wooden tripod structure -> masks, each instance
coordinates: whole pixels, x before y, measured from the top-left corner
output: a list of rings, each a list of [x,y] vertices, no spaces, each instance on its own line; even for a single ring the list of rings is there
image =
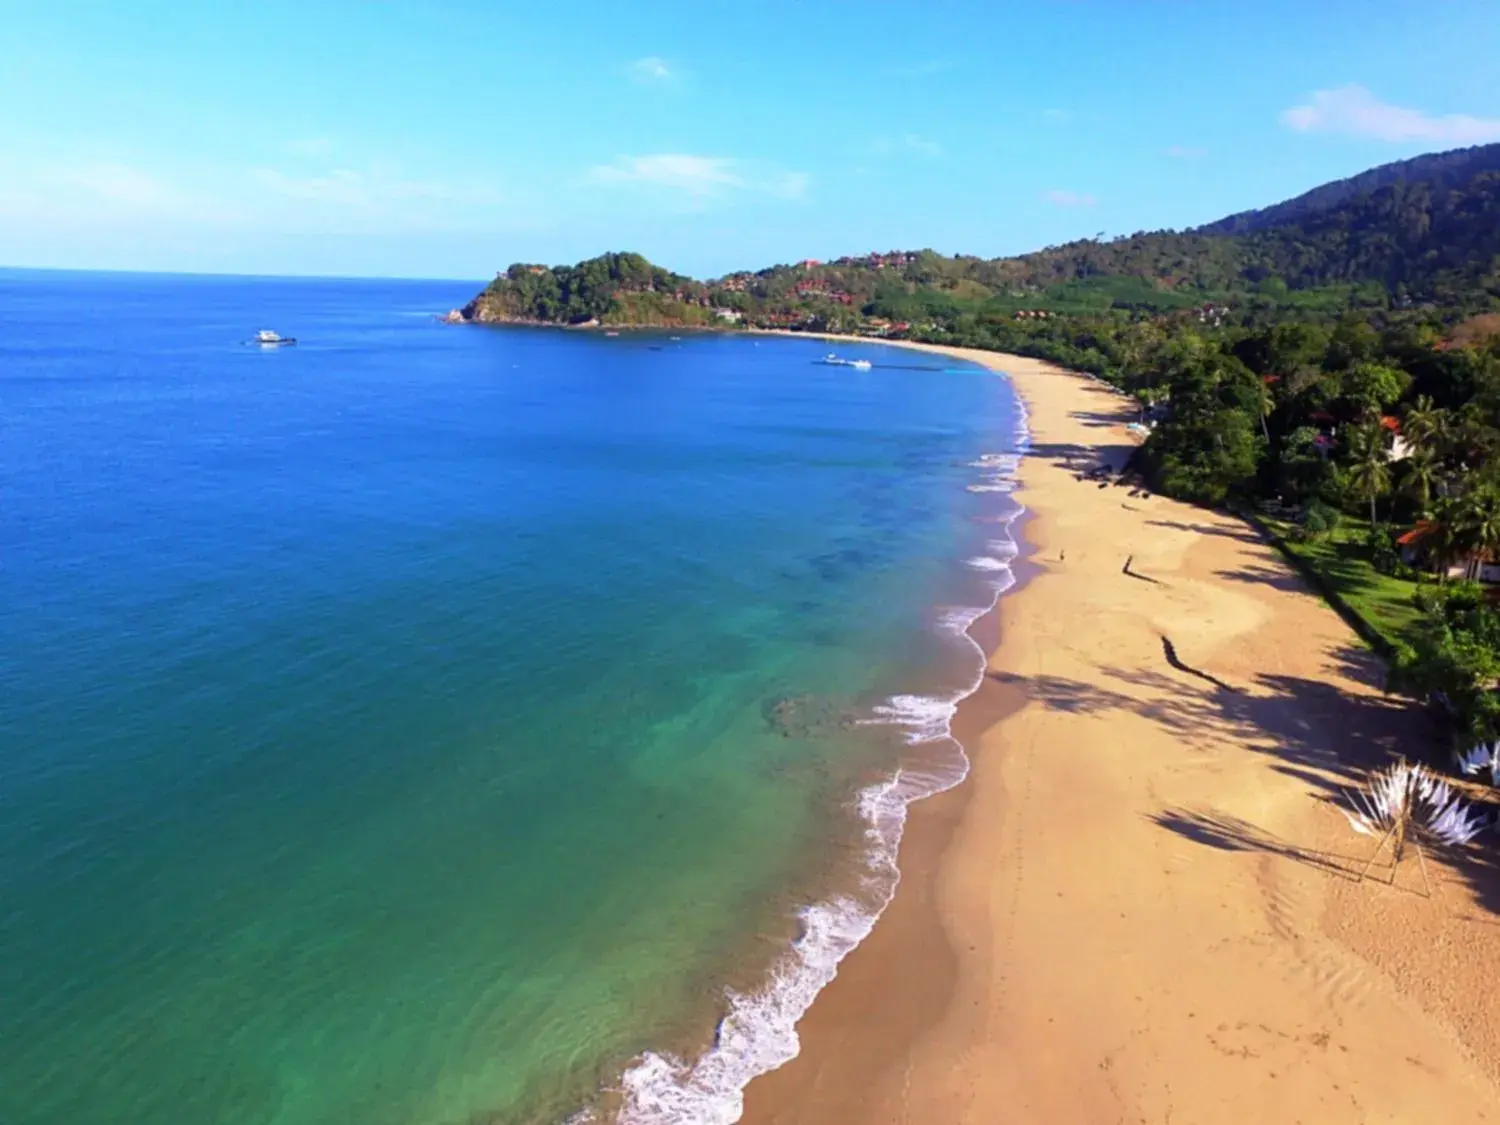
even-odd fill
[[[1382,852],[1389,845],[1392,856],[1391,878],[1389,885],[1393,887],[1408,844],[1415,848],[1426,891],[1424,897],[1432,897],[1433,889],[1425,860],[1425,855],[1420,836],[1420,825],[1416,818],[1418,773],[1409,769],[1403,757],[1398,763],[1396,774],[1402,778],[1399,800],[1389,809],[1390,823],[1363,867],[1359,873],[1358,881],[1363,882]]]

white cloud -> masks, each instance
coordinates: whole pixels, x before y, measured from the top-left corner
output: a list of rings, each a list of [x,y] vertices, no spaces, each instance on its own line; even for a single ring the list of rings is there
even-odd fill
[[[180,193],[163,180],[133,166],[114,162],[94,162],[55,169],[43,177],[44,181],[132,210],[164,210],[184,202]]]
[[[943,155],[943,148],[939,143],[912,133],[908,133],[898,138],[885,135],[877,136],[871,143],[868,150],[869,155],[880,158],[889,158],[903,152],[934,159]]]
[[[1167,156],[1178,159],[1196,159],[1205,156],[1208,151],[1203,147],[1174,145],[1165,149]]]
[[[656,154],[620,158],[612,164],[593,167],[589,173],[589,179],[601,183],[642,183],[678,190],[694,196],[707,196],[743,186],[743,181],[734,170],[734,163],[732,159],[681,154]]]
[[[916,61],[893,68],[890,72],[893,76],[907,78],[928,77],[955,69],[957,64],[951,60],[943,59],[929,59]]]
[[[811,177],[805,172],[778,172],[762,182],[758,190],[782,198],[792,200],[805,198]]]
[[[633,81],[643,85],[658,85],[672,82],[676,76],[674,72],[664,59],[657,56],[648,56],[633,61],[627,68],[627,72]]]
[[[280,166],[164,164],[128,154],[64,150],[26,156],[0,152],[0,214],[17,222],[51,226],[60,224],[140,230],[166,223],[223,229],[433,231],[466,226],[481,230],[500,220],[501,195],[488,182],[461,178],[428,179],[409,176],[393,165],[376,162],[366,166],[321,168],[302,158]]]
[[[252,171],[253,180],[270,193],[299,199],[324,201],[345,206],[364,206],[368,201],[363,175],[352,170],[336,169],[324,174],[312,176],[292,176],[275,169],[257,168]]]
[[[346,246],[351,262],[375,251],[351,249],[357,245],[463,246],[486,237],[539,229],[549,221],[549,209],[539,201],[510,197],[491,178],[445,169],[442,175],[420,175],[380,161],[330,169],[298,158],[257,168],[249,164],[171,163],[144,154],[57,145],[46,151],[22,154],[0,150],[0,246],[17,262],[161,267],[174,261],[227,268],[274,269],[274,257],[301,239],[309,245]],[[381,267],[364,263],[352,272],[379,272]]]
[[[332,141],[325,137],[307,137],[294,139],[286,143],[285,149],[288,154],[299,157],[310,158],[327,157],[333,149]]]
[[[338,168],[318,175],[296,176],[271,168],[255,168],[251,174],[254,181],[271,194],[299,199],[326,202],[340,207],[369,210],[382,209],[392,204],[416,201],[462,204],[499,203],[498,197],[483,186],[407,179],[387,168],[377,166],[366,170]]]
[[[381,164],[360,169],[338,168],[311,175],[299,175],[268,167],[253,168],[241,181],[251,189],[244,197],[244,209],[259,222],[283,227],[326,231],[437,232],[459,229],[486,229],[498,219],[502,196],[487,185],[477,182],[421,180],[404,177],[398,170]]]
[[[1500,119],[1475,117],[1461,114],[1434,116],[1419,110],[1395,106],[1384,102],[1364,86],[1353,84],[1335,89],[1315,91],[1309,104],[1292,107],[1281,114],[1281,122],[1296,131],[1340,133],[1394,142],[1426,142],[1459,146],[1484,143],[1500,140]]]
[[[0,214],[23,223],[93,225],[112,223],[134,225],[167,219],[184,223],[224,220],[229,213],[225,206],[175,178],[115,158],[97,158],[92,154],[60,154],[52,160],[22,160],[0,154]]]
[[[650,154],[617,158],[615,162],[590,169],[587,178],[598,184],[638,184],[681,193],[695,199],[715,198],[734,193],[760,194],[795,200],[805,195],[809,180],[807,174],[770,168],[732,158],[681,154]]]
[[[1091,207],[1096,205],[1098,201],[1094,195],[1063,189],[1053,189],[1043,193],[1043,199],[1058,207]]]

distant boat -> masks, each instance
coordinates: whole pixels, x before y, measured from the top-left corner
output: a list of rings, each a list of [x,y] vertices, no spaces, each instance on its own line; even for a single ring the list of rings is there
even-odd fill
[[[856,359],[852,360],[840,357],[834,353],[830,353],[818,362],[826,365],[845,366],[860,370],[869,370],[873,367],[871,361],[864,359]]]
[[[617,337],[621,334],[617,331],[606,331],[605,334],[606,337]]]
[[[293,345],[297,343],[296,338],[284,337],[271,330],[264,329],[257,332],[254,343],[266,346],[278,346]]]
[[[672,335],[674,336],[669,336],[669,340],[675,342],[680,342],[682,338],[679,336]]]

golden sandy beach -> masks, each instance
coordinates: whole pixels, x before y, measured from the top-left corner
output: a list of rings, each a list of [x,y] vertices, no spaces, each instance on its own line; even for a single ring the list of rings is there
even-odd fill
[[[802,1021],[802,1055],[748,1088],[746,1123],[1064,1125],[1248,1123],[1321,1125],[1500,1121],[1500,899],[1490,836],[1476,861],[1429,862],[1430,897],[1417,860],[1356,879],[1373,845],[1351,832],[1334,802],[1365,766],[1433,739],[1427,717],[1379,690],[1384,672],[1346,626],[1247,525],[1223,515],[1079,478],[1081,470],[1128,453],[1130,405],[1104,386],[1029,359],[952,351],[1010,373],[1030,412],[1034,448],[1021,473],[1033,572],[1026,585],[1001,601],[1000,638],[985,687],[964,706],[959,726],[975,766],[965,786],[915,807],[902,852],[903,884],[887,914]]]

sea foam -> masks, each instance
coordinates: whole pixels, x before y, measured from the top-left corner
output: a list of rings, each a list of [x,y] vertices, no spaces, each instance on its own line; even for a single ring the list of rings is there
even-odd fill
[[[864,724],[898,726],[909,745],[950,742],[954,753],[949,763],[917,769],[904,766],[888,779],[859,791],[855,804],[865,824],[866,849],[862,899],[841,895],[800,910],[801,934],[773,966],[767,983],[754,992],[726,991],[727,1013],[721,1018],[713,1045],[694,1062],[649,1051],[621,1077],[619,1125],[733,1125],[743,1113],[743,1090],[751,1080],[794,1059],[801,1048],[796,1025],[821,990],[836,977],[838,964],[868,935],[894,895],[900,880],[897,858],[910,804],[959,785],[968,775],[970,762],[950,728],[960,703],[982,685],[987,657],[969,631],[1016,581],[1009,565],[1020,549],[1010,535],[987,543],[988,554],[967,560],[969,567],[992,575],[988,605],[947,607],[938,612],[934,627],[973,648],[973,675],[959,690],[939,695],[897,694],[872,709]],[[987,454],[969,466],[981,471],[981,481],[967,486],[974,492],[1011,492],[1022,454],[1030,447],[1025,406],[1020,403],[1013,452]],[[1008,530],[1021,509],[997,521]]]

